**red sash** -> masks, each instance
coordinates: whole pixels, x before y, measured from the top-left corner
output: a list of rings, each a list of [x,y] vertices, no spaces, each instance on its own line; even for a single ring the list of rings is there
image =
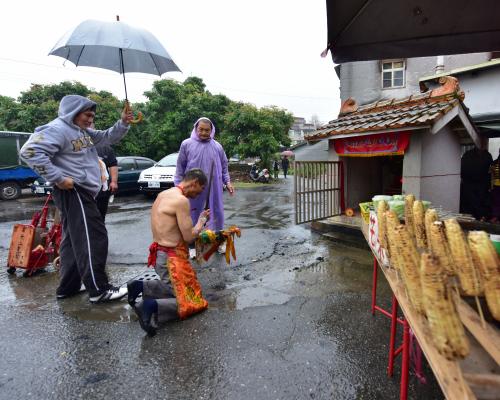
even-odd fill
[[[168,256],[166,267],[167,267],[177,303],[177,308],[180,319],[184,319],[191,315],[204,310],[208,307],[208,303],[203,297],[200,284],[197,279],[196,273],[189,262],[189,252],[185,243],[181,242],[175,248],[162,246],[155,242],[149,247],[150,253],[148,260],[148,265],[155,265],[157,252],[159,250],[165,252]]]

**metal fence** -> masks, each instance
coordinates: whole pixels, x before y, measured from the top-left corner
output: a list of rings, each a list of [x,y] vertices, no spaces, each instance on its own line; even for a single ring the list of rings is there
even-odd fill
[[[294,166],[295,223],[300,224],[322,219],[341,214],[344,209],[344,172],[342,162],[324,161],[295,161]]]

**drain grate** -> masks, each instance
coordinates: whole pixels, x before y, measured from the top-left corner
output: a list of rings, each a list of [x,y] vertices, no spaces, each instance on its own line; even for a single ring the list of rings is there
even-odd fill
[[[137,277],[137,278],[134,279],[144,281],[158,280],[160,279],[158,275],[154,272],[145,272]]]

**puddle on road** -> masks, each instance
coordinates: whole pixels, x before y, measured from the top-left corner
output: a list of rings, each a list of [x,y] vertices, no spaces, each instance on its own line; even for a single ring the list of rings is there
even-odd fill
[[[367,251],[337,245],[333,246],[328,242],[317,241],[309,250],[304,252],[302,256],[295,257],[285,256],[281,265],[281,269],[272,270],[261,276],[252,277],[252,272],[243,280],[226,287],[232,291],[232,301],[225,304],[228,308],[243,309],[253,307],[284,304],[292,298],[300,296],[309,297],[314,297],[326,295],[336,292],[365,292],[370,289],[366,287],[371,281],[372,268],[371,264],[372,260]]]
[[[119,322],[127,323],[136,319],[134,312],[128,304],[125,298],[119,301],[94,305],[90,303],[86,291],[73,297],[58,301],[54,295],[58,284],[58,274],[52,267],[48,267],[47,272],[28,278],[22,277],[22,270],[18,270],[16,275],[0,274],[0,292],[1,304],[12,305],[30,311],[38,311],[59,309],[64,313],[77,319],[98,321]],[[147,279],[154,279],[156,274],[151,271],[144,272],[144,268],[122,267],[109,268],[112,278],[112,282],[118,282],[123,283],[133,278],[137,278],[147,275]]]
[[[360,292],[367,290],[367,282],[370,282],[372,260],[368,252],[338,245],[322,239],[299,226],[292,226],[286,231],[286,235],[279,241],[283,245],[277,253],[271,255],[261,262],[250,263],[241,271],[235,272],[231,280],[226,278],[227,286],[213,290],[206,289],[206,294],[212,307],[216,309],[234,309],[241,310],[254,307],[285,304],[294,297],[315,297],[341,291]],[[20,273],[13,277],[0,273],[0,304],[14,305],[31,310],[59,310],[71,317],[83,320],[106,321],[128,323],[136,320],[135,314],[125,301],[95,305],[90,304],[86,293],[61,301],[55,299],[58,276],[51,268],[46,273],[30,278],[23,278]],[[139,265],[114,265],[108,269],[112,283],[123,283],[148,270]],[[304,242],[296,242],[303,239],[311,239]],[[294,250],[288,249],[287,245],[292,245]]]

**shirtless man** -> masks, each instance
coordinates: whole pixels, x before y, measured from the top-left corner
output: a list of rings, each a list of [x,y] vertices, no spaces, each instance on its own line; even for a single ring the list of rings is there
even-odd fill
[[[160,193],[153,205],[151,213],[151,226],[154,241],[149,250],[148,266],[153,266],[160,279],[149,281],[132,280],[127,284],[128,292],[128,301],[138,316],[141,327],[150,336],[156,335],[156,326],[158,322],[164,322],[176,319],[183,319],[208,307],[206,300],[202,297],[201,288],[189,260],[187,244],[195,240],[203,228],[209,215],[209,210],[202,211],[194,228],[190,215],[190,206],[189,199],[195,198],[202,193],[207,182],[207,178],[201,169],[192,169],[186,173],[181,183],[175,187]],[[142,293],[143,301],[136,303],[136,299]]]

